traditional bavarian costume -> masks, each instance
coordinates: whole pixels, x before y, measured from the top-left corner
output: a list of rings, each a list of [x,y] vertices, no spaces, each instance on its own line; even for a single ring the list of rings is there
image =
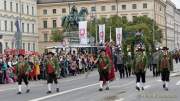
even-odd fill
[[[106,85],[106,90],[109,90],[109,85],[108,87],[109,79],[109,71],[111,66],[110,63],[109,57],[105,55],[105,57],[99,56],[98,59],[97,63],[98,65],[98,70],[100,77],[99,79],[100,83],[100,87],[99,91],[102,91],[103,89],[103,84]],[[101,52],[106,52],[103,50],[101,50]]]
[[[58,76],[59,70],[59,65],[57,59],[55,57],[50,57],[52,58],[48,58],[46,61],[46,70],[47,76],[48,90],[47,94],[51,93],[51,86],[53,82],[53,80],[56,85],[56,91],[59,92],[59,89],[57,85],[58,85],[57,74]],[[52,56],[55,54],[51,52],[49,52],[48,55],[52,55]]]
[[[135,56],[134,63],[134,72],[136,76],[136,88],[139,92],[141,88],[143,91],[144,89],[144,85],[146,81],[145,80],[145,76],[147,61],[146,62],[147,59],[145,54],[143,54],[143,51],[145,51],[141,48],[139,48],[135,51],[137,52]]]
[[[16,67],[16,72],[15,70],[18,80],[17,78],[18,84],[18,93],[16,94],[21,94],[22,92],[22,80],[23,80],[27,88],[26,94],[27,92],[28,94],[30,90],[28,86],[28,75],[31,70],[31,69],[28,63],[24,61],[20,61],[16,64],[15,69]],[[20,54],[18,57],[22,57],[25,58],[23,57],[25,56]]]
[[[168,90],[168,84],[170,80],[169,81],[170,72],[173,68],[173,64],[171,55],[170,54],[169,52],[168,54],[168,48],[167,47],[163,47],[162,51],[163,50],[164,51],[161,55],[159,66],[159,70],[161,71],[161,78],[163,82],[163,87],[167,92]]]

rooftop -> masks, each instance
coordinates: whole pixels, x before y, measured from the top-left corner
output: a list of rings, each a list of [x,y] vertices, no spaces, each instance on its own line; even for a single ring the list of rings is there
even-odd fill
[[[37,0],[37,3],[40,4],[53,3],[59,3],[66,2],[70,2],[83,1],[91,1],[89,0]],[[92,1],[93,1],[94,0],[92,0]]]

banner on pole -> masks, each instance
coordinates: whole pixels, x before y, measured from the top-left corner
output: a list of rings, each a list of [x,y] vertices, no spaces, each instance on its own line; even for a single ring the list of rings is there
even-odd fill
[[[88,43],[87,40],[87,21],[80,21],[79,24],[79,34],[80,44],[87,44]]]
[[[99,25],[99,42],[103,44],[105,43],[105,24],[101,24],[103,25]]]
[[[122,28],[116,28],[116,45],[121,45],[122,41]]]

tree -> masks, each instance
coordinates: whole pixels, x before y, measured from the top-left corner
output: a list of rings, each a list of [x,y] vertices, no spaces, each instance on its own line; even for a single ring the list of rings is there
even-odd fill
[[[63,36],[63,32],[57,29],[52,29],[51,33],[52,32],[50,39],[55,42],[62,42],[64,37]]]

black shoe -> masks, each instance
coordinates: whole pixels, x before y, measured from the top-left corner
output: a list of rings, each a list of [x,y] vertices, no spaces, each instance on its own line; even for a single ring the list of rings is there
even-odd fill
[[[49,91],[48,90],[47,94],[51,94],[53,92]]]
[[[142,90],[144,90],[144,87],[142,87]]]
[[[109,87],[106,87],[106,90],[109,90]]]
[[[27,88],[26,93],[29,93],[30,91],[30,89],[28,89]]]
[[[17,94],[19,95],[23,93],[19,92]]]
[[[103,91],[102,87],[101,89],[100,87],[99,91]]]
[[[165,91],[168,91],[168,88],[166,86]]]
[[[59,88],[56,88],[56,92],[59,92]]]
[[[136,86],[136,90],[140,91],[140,88]]]
[[[163,88],[165,88],[165,84],[163,84]]]

